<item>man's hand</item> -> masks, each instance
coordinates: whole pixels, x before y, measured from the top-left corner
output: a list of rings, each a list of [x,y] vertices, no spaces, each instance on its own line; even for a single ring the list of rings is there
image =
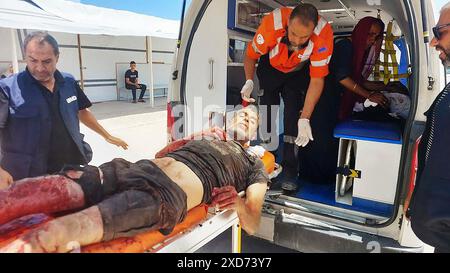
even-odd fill
[[[219,188],[214,188],[212,194],[212,201],[210,205],[212,207],[217,207],[221,210],[231,209],[235,209],[238,201],[239,196],[234,186],[227,186]]]
[[[298,122],[298,135],[296,141],[295,139],[295,144],[299,146],[304,147],[308,144],[310,140],[312,141],[314,140],[312,134],[312,132],[310,124],[309,119],[300,118]]]
[[[128,148],[128,144],[126,142],[119,138],[112,136],[108,136],[105,140],[110,143],[119,147],[121,147],[125,150],[129,149]]]
[[[255,101],[256,100],[250,97],[253,90],[254,86],[253,80],[249,79],[250,80],[247,80],[245,84],[242,88],[241,91],[241,96],[243,100],[247,102],[254,103]]]
[[[389,107],[389,101],[382,93],[378,92],[372,92],[368,97],[369,100],[376,103],[386,109]]]
[[[7,188],[13,183],[13,179],[12,177],[7,171],[0,168],[0,190],[2,190]]]

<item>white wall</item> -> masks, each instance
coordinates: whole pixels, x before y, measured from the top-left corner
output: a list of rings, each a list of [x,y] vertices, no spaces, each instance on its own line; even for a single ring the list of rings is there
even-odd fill
[[[143,63],[142,66],[147,62],[146,57],[146,46],[145,37],[137,37],[97,35],[80,35],[80,39],[82,47],[81,53],[82,57],[83,75],[85,86],[84,90],[91,101],[95,102],[113,100],[117,100],[117,94],[116,81],[124,81],[124,75],[116,73],[116,64],[124,63],[128,63],[133,60],[138,63]],[[152,56],[154,65],[153,70],[154,85],[168,85],[170,78],[170,70],[176,43],[176,39],[169,39],[152,37],[152,46],[153,52]],[[60,70],[72,74],[76,79],[81,80],[77,41],[77,35],[64,33],[50,32],[58,42],[60,46],[60,58],[57,67]],[[0,72],[3,72],[8,66],[11,60],[11,50],[12,46],[10,29],[0,28],[0,37],[2,37],[2,43],[0,46]],[[18,48],[18,58],[22,60],[21,69],[25,68],[20,43],[31,30],[20,30],[21,36],[20,40],[17,34],[17,30],[15,30]],[[150,77],[149,73],[139,75],[144,83],[149,84]]]

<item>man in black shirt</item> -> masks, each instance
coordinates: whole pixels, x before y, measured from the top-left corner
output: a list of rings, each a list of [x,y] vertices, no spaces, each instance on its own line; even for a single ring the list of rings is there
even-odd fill
[[[26,70],[0,81],[0,121],[1,145],[0,168],[0,190],[10,185],[14,180],[46,174],[60,170],[64,164],[86,164],[92,159],[92,152],[88,144],[83,141],[83,136],[80,132],[79,121],[102,136],[110,143],[126,149],[128,145],[124,141],[109,134],[98,122],[94,116],[88,109],[91,103],[72,76],[58,71],[56,67],[59,57],[59,50],[57,41],[47,33],[41,32],[35,32],[28,35],[24,41],[24,48],[27,65]]]
[[[133,98],[133,103],[136,103],[136,89],[141,89],[141,91],[138,102],[146,102],[143,98],[144,95],[147,88],[145,84],[141,84],[139,80],[138,73],[136,69],[136,64],[133,60],[130,63],[130,69],[127,70],[125,74],[125,85],[127,89],[131,89]]]

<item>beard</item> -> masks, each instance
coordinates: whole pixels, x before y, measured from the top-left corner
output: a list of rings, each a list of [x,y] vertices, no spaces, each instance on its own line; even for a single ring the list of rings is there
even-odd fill
[[[439,56],[444,66],[446,66],[450,65],[450,49],[447,49],[441,46],[437,46],[436,49],[436,50],[440,50],[441,52]]]

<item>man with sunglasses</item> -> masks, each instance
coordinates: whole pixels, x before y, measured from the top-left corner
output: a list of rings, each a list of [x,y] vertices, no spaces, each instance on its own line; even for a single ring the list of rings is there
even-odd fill
[[[429,109],[425,114],[427,118],[425,129],[421,139],[418,155],[418,169],[416,186],[411,201],[411,205],[407,211],[407,215],[411,220],[412,228],[416,235],[424,242],[435,247],[435,252],[440,253],[450,253],[450,170],[448,160],[450,153],[450,93],[450,84],[447,84],[443,91],[439,94]],[[440,52],[439,57],[444,64],[448,64],[450,60],[450,2],[442,8],[439,20],[437,26],[433,28],[434,37],[430,45]]]
[[[258,58],[260,60],[256,71],[262,92],[259,104],[267,107],[267,111],[263,108],[261,112],[263,121],[267,126],[262,127],[268,131],[262,132],[261,138],[266,144],[267,149],[273,151],[277,149],[278,137],[275,128],[270,128],[276,124],[276,112],[272,113],[271,106],[280,106],[280,92],[284,103],[284,141],[283,160],[282,164],[285,171],[286,182],[294,182],[298,174],[297,146],[305,147],[313,138],[313,133],[309,120],[322,93],[324,85],[324,79],[329,73],[328,66],[333,50],[333,32],[329,23],[319,15],[317,10],[312,4],[300,4],[293,9],[288,7],[277,9],[264,17],[253,39],[249,44],[244,62],[245,75],[247,80],[241,91],[242,99],[252,103],[254,99],[250,97],[254,87],[253,79]]]

